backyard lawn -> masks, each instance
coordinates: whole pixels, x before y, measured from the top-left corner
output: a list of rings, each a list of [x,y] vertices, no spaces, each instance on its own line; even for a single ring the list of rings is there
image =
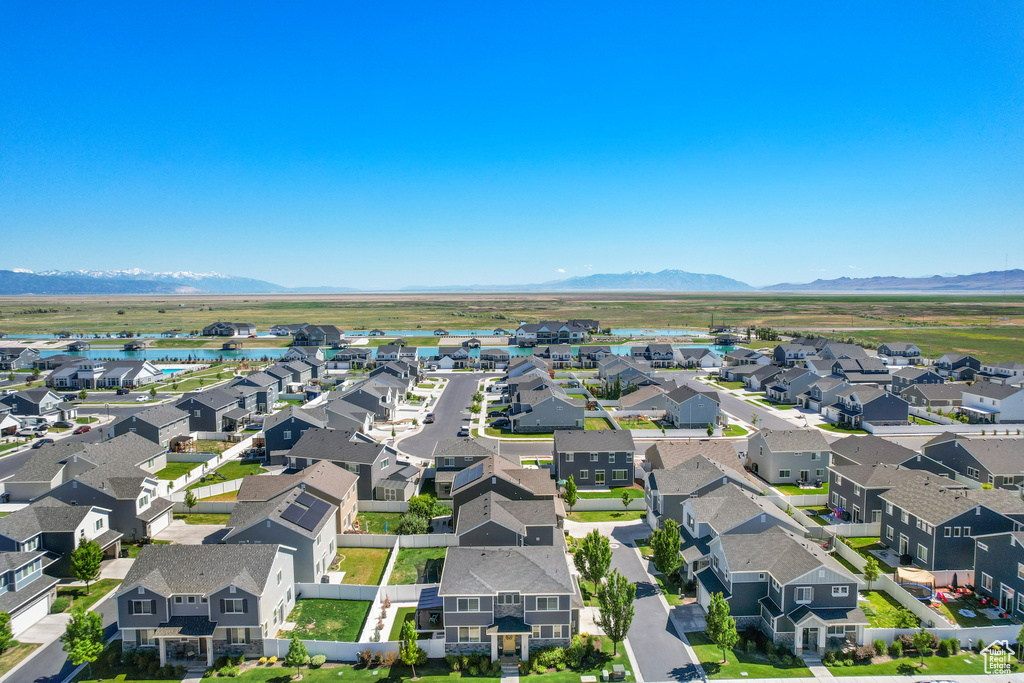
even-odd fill
[[[569,513],[568,519],[575,522],[588,523],[633,521],[645,518],[645,511],[580,511]]]
[[[859,605],[867,615],[870,627],[875,628],[896,628],[897,618],[904,608],[892,597],[885,592],[871,590],[860,592],[860,596],[867,598],[867,602],[859,601]]]
[[[581,499],[621,499],[623,492],[626,492],[630,498],[641,498],[645,495],[643,489],[638,487],[623,487],[608,490],[586,491],[579,491],[578,494]]]
[[[389,580],[389,585],[402,585],[420,583],[433,583],[439,581],[446,551],[444,547],[438,548],[401,548]]]
[[[366,619],[372,603],[368,601],[334,600],[321,599],[299,599],[286,621],[295,623],[295,630],[277,637],[286,638],[296,635],[303,639],[349,642],[355,642]]]
[[[832,424],[820,424],[816,426],[820,429],[827,431],[844,434],[855,434],[860,435],[867,434],[866,430],[845,428]]]
[[[245,476],[265,473],[266,471],[258,460],[237,460],[227,462],[212,473],[208,473],[198,481],[188,486],[186,490],[190,490],[205,486],[241,478]]]
[[[225,525],[230,517],[230,514],[224,513],[196,513],[192,514],[182,513],[173,515],[174,519],[182,519],[186,524],[203,525]]]
[[[128,557],[134,559],[138,557],[145,544],[139,543],[122,543],[122,549],[126,549],[128,552]],[[150,544],[160,545],[171,544],[171,541],[161,540],[151,540]]]
[[[397,641],[401,639],[401,634],[405,621],[414,621],[416,608],[414,607],[403,607],[398,608],[394,616],[394,622],[388,638],[389,641]]]
[[[802,662],[789,667],[769,663],[766,657],[760,653],[756,654],[737,653],[731,650],[726,650],[727,664],[721,665],[722,652],[720,648],[712,643],[703,632],[692,632],[685,634],[709,679],[774,678],[813,677],[810,671]]]
[[[780,485],[776,485],[776,488],[785,495],[811,495],[828,494],[828,484],[826,481],[821,488],[802,488],[798,486],[784,484]]]
[[[226,502],[237,501],[238,490],[234,490],[223,493],[199,499],[207,502]]]
[[[1014,623],[1007,619],[992,619],[980,611],[981,607],[976,601],[961,599],[948,603],[939,602],[938,607],[934,608],[943,618],[964,628],[1000,625],[1006,625]],[[970,617],[960,614],[959,610],[965,608],[975,613],[975,617]]]
[[[197,439],[194,443],[196,451],[202,453],[213,453],[220,454],[236,444],[227,441],[203,439]]]
[[[171,462],[165,467],[155,473],[156,478],[164,480],[175,480],[190,473],[193,470],[200,467],[201,463]]]
[[[121,583],[120,579],[102,579],[91,584],[87,596],[85,586],[72,586],[57,588],[57,600],[64,598],[71,600],[66,609],[60,611],[66,611],[75,605],[87,610],[102,599]]]
[[[639,416],[636,417],[626,417],[616,418],[616,420],[622,429],[639,429],[660,430],[662,426],[655,422]]]
[[[378,585],[381,579],[390,553],[389,549],[379,548],[346,548],[338,548],[335,564],[330,568],[334,571],[345,571],[342,584],[361,585]]]
[[[585,420],[585,430],[611,430],[613,428],[606,418],[596,417],[587,417]]]
[[[361,531],[365,531],[372,534],[383,534],[387,533],[394,534],[394,529],[401,517],[401,513],[364,512],[357,515],[357,519]]]
[[[876,537],[855,537],[847,538],[843,537],[843,542],[857,552],[866,559],[872,557],[878,562],[879,568],[882,572],[891,574],[895,572],[895,568],[889,565],[870,552],[872,550],[881,550],[886,547],[880,542],[880,538]]]
[[[553,432],[547,432],[525,433],[513,432],[507,429],[499,428],[485,427],[485,433],[487,436],[498,437],[504,439],[522,439],[545,440],[553,440]]]

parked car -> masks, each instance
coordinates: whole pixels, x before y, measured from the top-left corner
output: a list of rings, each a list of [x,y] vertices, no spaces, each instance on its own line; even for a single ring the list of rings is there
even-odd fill
[[[54,443],[54,439],[50,438],[42,438],[33,442],[31,449],[38,449],[45,445]]]
[[[491,422],[489,426],[493,428],[507,428],[509,425],[509,420],[505,418],[501,418],[495,420]]]
[[[16,432],[16,436],[28,437],[37,436],[41,434],[45,434],[48,428],[44,426],[41,427],[32,425],[23,427]]]
[[[130,393],[128,389],[126,388],[118,388],[116,391],[116,395],[126,395]]]
[[[57,428],[67,429],[75,427],[75,423],[68,421],[57,421],[53,426]]]
[[[86,433],[91,431],[91,426],[87,425],[83,425],[76,428],[73,432],[73,434],[77,435]]]
[[[74,393],[63,394],[62,398],[64,401],[71,402],[78,400],[78,395]]]
[[[504,411],[500,410],[493,410],[488,412],[487,416],[490,417],[501,417],[504,415]]]
[[[434,413],[427,413],[424,419],[424,423],[426,424],[430,424],[434,422],[435,418]]]
[[[15,394],[17,390],[13,389],[6,389],[1,392],[0,391],[0,395],[8,395]]]
[[[470,430],[468,426],[465,426],[461,427],[458,433],[459,438],[460,437],[468,437],[470,434]]]
[[[148,400],[148,397],[145,395],[138,395],[135,400],[138,402],[142,402]]]

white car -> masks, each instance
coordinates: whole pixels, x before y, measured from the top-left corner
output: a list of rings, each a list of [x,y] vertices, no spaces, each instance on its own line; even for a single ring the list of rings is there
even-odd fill
[[[145,395],[139,395],[141,396],[137,396],[135,400],[138,402],[148,401],[148,397]]]

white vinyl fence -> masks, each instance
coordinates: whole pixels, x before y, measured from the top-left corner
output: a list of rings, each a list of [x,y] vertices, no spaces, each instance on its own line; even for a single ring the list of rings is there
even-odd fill
[[[408,501],[387,501],[365,500],[358,500],[357,504],[359,512],[374,512],[403,513],[408,510]]]
[[[405,603],[417,603],[423,590],[427,588],[436,588],[440,585],[436,583],[430,584],[392,585],[380,586],[386,597],[390,599],[392,603],[398,602]]]
[[[188,514],[189,512],[199,514],[231,514],[235,505],[235,501],[224,501],[220,502],[208,501],[198,501],[196,506],[190,510],[185,506],[184,502],[174,502],[173,509],[174,514]]]
[[[330,584],[320,583],[295,583],[295,589],[296,599],[319,599],[365,601],[371,601],[376,599],[380,586],[370,585]]]
[[[200,499],[212,496],[219,495],[233,491],[237,491],[241,486],[243,479],[239,478],[225,482],[221,482],[214,484],[193,489],[192,492],[198,500]],[[175,502],[179,502],[184,501],[186,491],[182,490],[171,493],[169,499]]]
[[[1021,627],[1014,625],[996,626],[965,628],[929,628],[928,631],[933,634],[940,640],[956,638],[962,647],[967,647],[976,643],[981,640],[988,644],[996,640],[1005,639],[1011,643],[1015,642]],[[870,643],[876,639],[880,639],[889,644],[901,635],[912,635],[918,631],[914,629],[885,629],[867,627],[865,631],[865,642]]]
[[[399,547],[412,547],[416,548],[435,547],[450,547],[458,545],[458,536],[454,534],[428,534],[406,535],[378,534],[337,534],[337,547],[393,548],[397,540]]]
[[[373,643],[348,643],[332,641],[302,640],[311,656],[320,654],[325,655],[328,661],[339,662],[356,662],[358,653],[368,649],[374,652],[399,652],[401,641],[388,641]],[[286,656],[290,646],[290,640],[274,638],[276,639],[264,639],[264,656],[274,656],[281,660]],[[445,654],[443,633],[433,639],[417,640],[418,645],[427,653],[428,658],[443,658]]]
[[[182,456],[183,460],[175,460],[169,457],[169,462],[179,461],[184,462],[198,462],[205,463],[191,470],[188,474],[171,481],[161,480],[161,485],[167,485],[160,493],[164,495],[172,491],[176,491],[194,482],[226,461],[238,458],[251,447],[253,436],[250,436],[221,453],[205,460],[184,459],[188,455],[194,456],[203,454],[167,454],[174,457]]]
[[[383,608],[384,595],[378,586],[372,601],[366,622],[363,626],[359,640],[363,642],[369,642],[380,639],[380,633],[377,622],[378,616]],[[383,572],[380,582],[383,586],[388,584],[399,553],[399,547],[398,538],[396,537]]]

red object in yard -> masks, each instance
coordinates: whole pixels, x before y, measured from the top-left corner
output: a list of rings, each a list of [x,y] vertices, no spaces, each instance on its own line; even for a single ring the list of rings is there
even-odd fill
[[[948,603],[949,601],[945,592],[944,592],[939,591],[938,594],[939,599],[944,603]]]

